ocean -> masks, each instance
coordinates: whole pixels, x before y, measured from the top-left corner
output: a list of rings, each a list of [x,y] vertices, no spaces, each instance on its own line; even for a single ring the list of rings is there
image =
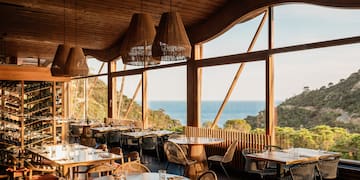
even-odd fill
[[[225,107],[223,112],[219,119],[218,126],[222,128],[226,121],[232,119],[244,119],[249,115],[254,116],[265,109],[265,101],[229,101]],[[186,101],[149,101],[149,108],[154,110],[163,109],[166,114],[170,115],[171,118],[179,120],[184,125],[186,125]],[[222,101],[202,101],[201,112],[201,119],[202,123],[206,121],[213,121],[221,105]],[[279,105],[279,102],[275,103]]]

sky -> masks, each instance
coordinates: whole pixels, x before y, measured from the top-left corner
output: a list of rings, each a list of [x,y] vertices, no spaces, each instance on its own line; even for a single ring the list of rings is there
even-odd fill
[[[317,89],[331,82],[336,83],[348,77],[351,73],[356,72],[360,69],[360,43],[350,45],[278,54],[274,56],[275,68],[275,99],[280,101],[302,92],[303,88],[307,85],[311,89]],[[274,48],[306,43],[350,37],[360,35],[360,9],[343,9],[301,4],[291,4],[274,7]],[[203,58],[207,58],[247,52],[246,51],[261,19],[261,16],[235,26],[220,36],[204,44]],[[148,72],[148,97],[150,101],[159,100],[186,100],[186,67],[178,67]],[[261,61],[246,64],[230,100],[265,100],[265,62]],[[202,100],[223,100],[237,69],[240,64],[234,64],[203,68]],[[141,76],[126,77],[124,94],[131,97]],[[254,51],[267,49],[267,22],[255,44]],[[121,77],[117,79],[119,86]],[[90,66],[97,64],[93,61]],[[142,97],[139,93],[137,100]],[[123,67],[119,65],[118,71]],[[127,68],[137,68],[129,66]]]

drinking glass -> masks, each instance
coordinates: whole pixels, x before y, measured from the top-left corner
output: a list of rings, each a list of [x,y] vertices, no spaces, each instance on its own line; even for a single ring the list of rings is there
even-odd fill
[[[159,176],[159,180],[166,180],[166,170],[160,169],[159,171],[158,169]]]

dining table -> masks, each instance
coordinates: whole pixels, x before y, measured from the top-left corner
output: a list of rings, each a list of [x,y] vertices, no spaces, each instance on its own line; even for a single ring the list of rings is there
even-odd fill
[[[268,151],[257,153],[251,153],[246,155],[246,157],[257,160],[265,160],[269,162],[273,162],[277,164],[277,176],[280,177],[284,174],[282,174],[283,169],[282,169],[284,165],[292,165],[304,163],[309,162],[318,161],[319,159],[323,159],[331,157],[337,157],[341,156],[341,154],[337,152],[326,151],[322,150],[317,150],[305,148],[289,148],[291,149],[287,149],[275,151]]]
[[[48,160],[61,167],[62,171],[60,172],[62,177],[69,179],[72,173],[70,173],[74,167],[83,166],[88,166],[100,163],[112,163],[116,160],[119,160],[123,158],[123,156],[107,152],[100,149],[96,149],[91,147],[84,146],[79,144],[56,144],[58,145],[39,146],[26,149],[34,155],[35,155]]]
[[[206,170],[208,170],[207,155],[206,157],[205,145],[209,145],[218,144],[224,142],[224,139],[220,138],[204,137],[179,137],[175,138],[169,138],[168,141],[174,142],[174,143],[182,145],[188,145],[190,150],[190,158],[197,161],[197,163],[195,167],[197,169],[191,168],[189,168],[188,172],[185,173],[192,179],[197,177],[195,176],[199,175],[196,173],[202,172]]]
[[[147,173],[133,174],[128,174],[124,177],[126,177],[126,180],[153,180],[160,179],[159,173],[155,172],[151,172]],[[165,178],[165,180],[190,180],[190,179],[186,177],[173,174],[166,173]],[[94,180],[120,180],[120,177],[119,179],[115,176],[114,175],[110,175],[108,176],[104,176],[92,179]]]
[[[103,136],[105,141],[105,143],[106,145],[109,139],[110,139],[109,134],[112,132],[118,132],[130,130],[132,128],[129,126],[103,126],[99,127],[92,127],[89,129],[93,132],[93,136],[94,138],[95,134],[99,134]]]
[[[150,131],[146,131],[130,132],[123,132],[122,135],[128,136],[134,138],[139,138],[150,135],[155,135],[159,137],[172,134],[174,133],[173,131],[165,130],[152,130]]]

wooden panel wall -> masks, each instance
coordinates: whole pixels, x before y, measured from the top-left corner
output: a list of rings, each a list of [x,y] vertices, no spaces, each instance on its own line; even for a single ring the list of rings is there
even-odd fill
[[[206,152],[208,157],[212,155],[224,155],[227,149],[234,140],[238,140],[239,142],[235,154],[234,158],[230,166],[237,168],[243,168],[244,160],[241,154],[241,151],[246,148],[249,148],[262,150],[266,145],[270,145],[270,136],[263,134],[246,133],[235,131],[228,131],[220,129],[199,128],[187,126],[185,129],[185,133],[187,136],[206,137],[223,138],[224,142],[220,144],[206,146]]]

